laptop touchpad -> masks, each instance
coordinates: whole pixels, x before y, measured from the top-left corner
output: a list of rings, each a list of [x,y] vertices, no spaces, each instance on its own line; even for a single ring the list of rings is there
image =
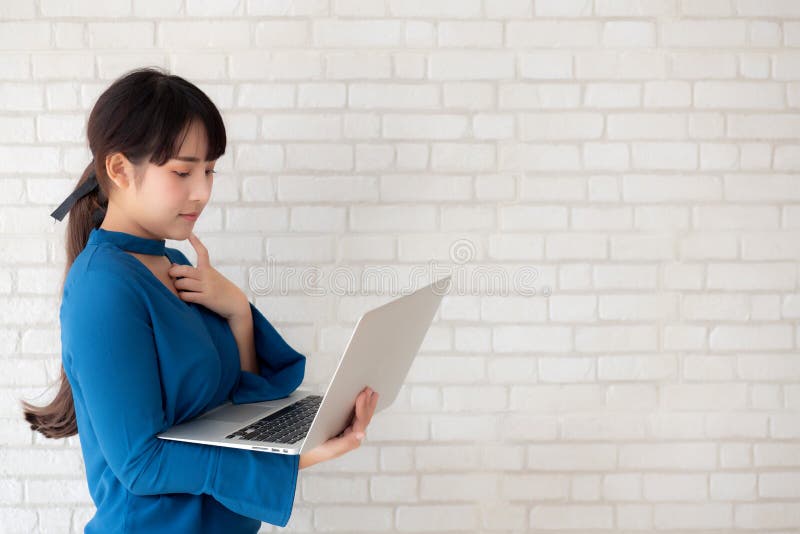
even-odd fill
[[[266,409],[262,407],[243,405],[237,405],[233,404],[208,415],[207,419],[211,420],[232,422],[243,423],[260,415],[265,413]]]

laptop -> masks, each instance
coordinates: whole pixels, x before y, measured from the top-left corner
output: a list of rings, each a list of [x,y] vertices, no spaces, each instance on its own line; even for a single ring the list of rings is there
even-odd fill
[[[193,419],[174,426],[156,436],[161,439],[181,441],[283,454],[302,454],[340,434],[351,422],[357,395],[368,385],[379,394],[375,413],[382,411],[394,402],[436,313],[442,298],[451,288],[449,275],[411,293],[368,311],[359,318],[326,391],[322,395],[308,388],[299,388],[284,398],[253,403],[235,404],[229,401]]]

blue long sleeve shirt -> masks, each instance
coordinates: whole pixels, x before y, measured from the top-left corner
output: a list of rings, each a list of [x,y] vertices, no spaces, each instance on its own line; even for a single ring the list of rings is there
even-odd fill
[[[170,533],[257,533],[262,521],[280,526],[287,525],[294,504],[300,455],[285,455],[159,439],[155,435],[230,400],[235,404],[285,398],[303,381],[306,358],[287,344],[261,312],[251,304],[259,375],[241,369],[237,343],[226,320],[200,304],[185,302],[169,290],[132,252],[167,256],[172,263],[192,265],[178,249],[165,247],[165,240],[148,239],[127,233],[96,228],[91,231],[87,243],[70,268],[65,281],[60,312],[63,367],[72,389],[80,441],[90,493],[97,511],[85,527],[85,534],[104,533],[147,534]]]

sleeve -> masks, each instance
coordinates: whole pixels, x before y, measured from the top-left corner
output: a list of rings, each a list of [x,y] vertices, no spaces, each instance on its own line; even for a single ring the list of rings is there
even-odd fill
[[[306,357],[291,347],[257,308],[250,302],[253,323],[254,339],[259,369],[259,375],[242,369],[230,396],[231,402],[235,404],[271,400],[288,396],[302,383],[304,377]]]
[[[164,411],[156,343],[149,312],[144,300],[128,282],[116,273],[90,271],[73,285],[69,294],[65,293],[61,316],[67,362],[76,381],[76,394],[80,394],[101,452],[112,471],[128,491],[137,495],[155,495],[171,493],[208,494],[236,513],[280,526],[287,525],[293,508],[299,465],[299,455],[276,454],[159,439],[157,434],[170,428]]]
[[[229,397],[233,404],[239,404],[277,399],[289,396],[304,380],[306,357],[294,349],[284,340],[273,326],[254,305],[250,302],[256,353],[259,366],[259,374],[240,369],[240,373]],[[178,249],[170,249],[182,265],[192,265],[186,256]]]

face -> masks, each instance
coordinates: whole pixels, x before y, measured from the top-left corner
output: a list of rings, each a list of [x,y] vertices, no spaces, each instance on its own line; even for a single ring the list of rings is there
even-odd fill
[[[195,121],[190,127],[181,147],[174,157],[160,167],[148,162],[146,167],[135,169],[127,162],[125,177],[135,172],[143,175],[138,185],[127,179],[116,180],[114,176],[109,174],[118,186],[112,194],[102,228],[116,229],[148,238],[182,240],[187,239],[193,230],[197,218],[187,218],[184,214],[195,214],[200,217],[210,197],[213,184],[213,174],[216,161],[204,162],[207,142],[204,127]]]

